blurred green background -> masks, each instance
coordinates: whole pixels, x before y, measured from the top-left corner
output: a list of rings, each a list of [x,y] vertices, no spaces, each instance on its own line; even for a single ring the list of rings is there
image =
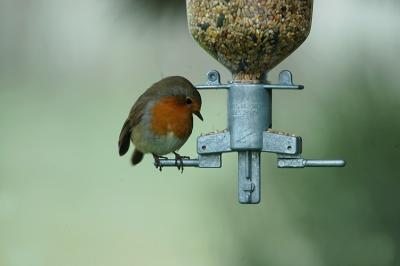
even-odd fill
[[[149,85],[163,77],[178,74],[190,78],[195,84],[204,83],[207,70],[219,69],[225,82],[230,78],[229,73],[195,44],[187,31],[184,1],[121,1],[101,0],[63,1],[42,0],[32,1],[0,0],[0,266],[175,265],[248,265],[252,266],[267,265],[400,265],[400,176],[397,168],[400,157],[400,90],[398,85],[400,64],[400,5],[399,1],[357,0],[315,0],[313,27],[309,38],[296,52],[271,72],[270,80],[275,81],[280,69],[291,69],[296,82],[307,86],[302,92],[284,91],[274,92],[273,128],[303,136],[303,154],[306,158],[347,159],[348,165],[344,168],[307,169],[291,170],[277,169],[275,157],[267,154],[262,157],[262,204],[254,206],[240,205],[237,200],[237,154],[223,155],[223,168],[216,170],[187,168],[183,174],[172,168],[160,172],[155,169],[149,155],[138,167],[130,167],[129,156],[119,158],[117,151],[117,141],[120,129],[133,102]],[[226,127],[226,92],[202,91],[204,123],[196,119],[194,133],[180,153],[195,156],[196,135]]]

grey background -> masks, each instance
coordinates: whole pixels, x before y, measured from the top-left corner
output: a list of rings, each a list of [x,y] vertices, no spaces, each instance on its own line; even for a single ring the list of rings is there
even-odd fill
[[[188,169],[181,175],[176,169],[166,169],[160,173],[152,165],[152,157],[148,155],[140,166],[130,167],[128,156],[120,158],[117,153],[117,140],[121,126],[133,102],[152,83],[165,76],[179,74],[198,84],[204,82],[207,70],[219,69],[225,82],[230,74],[196,45],[187,31],[184,1],[111,1],[107,0],[51,1],[0,0],[0,266],[176,265],[400,265],[400,199],[398,166],[400,147],[399,89],[398,85],[400,30],[398,1],[315,0],[312,32],[306,42],[293,54],[270,73],[270,81],[275,81],[280,69],[291,69],[296,82],[307,86],[302,92],[274,92],[273,127],[302,136],[305,158],[344,158],[349,162],[345,169],[307,169],[297,170],[277,169],[272,155],[262,155],[262,203],[256,207],[237,204],[237,158],[235,154],[223,155],[223,168],[218,170]],[[226,92],[202,92],[204,123],[196,119],[194,133],[180,153],[194,156],[196,135],[224,128],[226,124]]]

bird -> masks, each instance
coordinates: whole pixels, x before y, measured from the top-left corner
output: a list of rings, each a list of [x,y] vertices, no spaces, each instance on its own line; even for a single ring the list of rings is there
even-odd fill
[[[155,161],[155,166],[161,171],[160,159],[167,159],[164,155],[171,153],[175,154],[175,164],[179,170],[183,171],[183,160],[190,157],[179,155],[176,151],[180,149],[188,139],[192,132],[193,126],[193,113],[203,122],[203,115],[200,113],[202,101],[200,94],[190,81],[183,77],[179,76],[169,76],[155,83],[142,94],[134,104],[121,130],[118,143],[120,157],[129,151],[130,141],[135,145],[131,160],[131,164],[136,165],[141,162],[145,153],[151,153]]]

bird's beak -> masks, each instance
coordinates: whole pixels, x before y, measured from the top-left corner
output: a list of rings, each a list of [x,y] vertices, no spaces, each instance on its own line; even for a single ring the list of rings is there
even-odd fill
[[[192,112],[202,121],[203,121],[203,118],[200,112],[201,111],[194,111],[196,112]]]

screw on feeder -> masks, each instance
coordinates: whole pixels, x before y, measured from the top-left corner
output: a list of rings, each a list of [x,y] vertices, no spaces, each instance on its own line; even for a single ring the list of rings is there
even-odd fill
[[[211,85],[220,84],[220,76],[218,72],[219,71],[213,70],[207,73],[208,80],[208,84]]]

